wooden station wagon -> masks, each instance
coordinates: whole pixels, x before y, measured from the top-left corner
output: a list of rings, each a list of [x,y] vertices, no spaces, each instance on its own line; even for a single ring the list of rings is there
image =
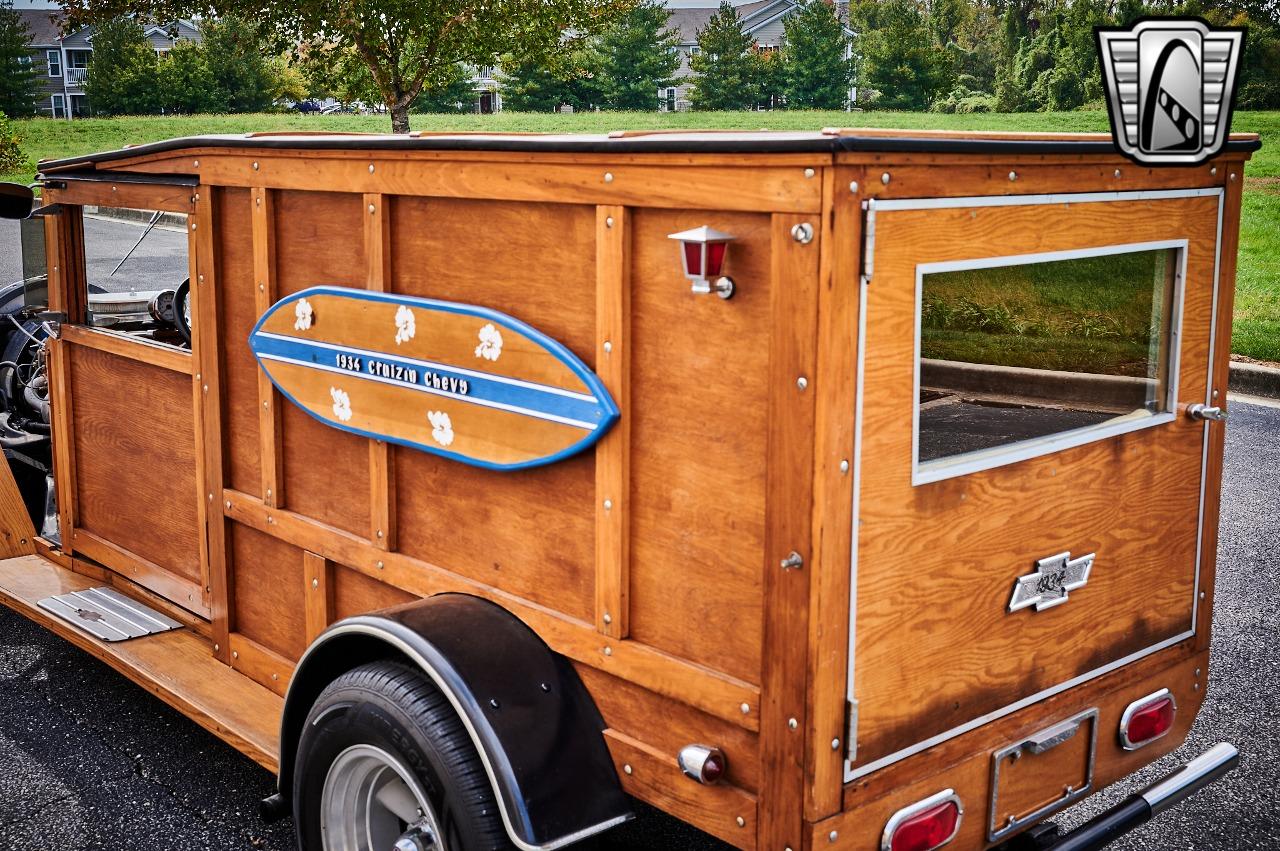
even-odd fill
[[[263,815],[293,814],[303,849],[556,849],[628,820],[638,798],[744,850],[1096,849],[1232,768],[1238,756],[1225,742],[1077,831],[1059,836],[1050,815],[1182,743],[1205,695],[1242,172],[1257,137],[1236,136],[1207,164],[1148,169],[1121,157],[1104,136],[857,130],[814,133],[660,133],[599,136],[455,135],[238,135],[182,139],[41,165],[42,202],[25,231],[47,248],[47,270],[28,279],[16,315],[31,333],[14,370],[51,449],[50,488],[7,449],[15,474],[0,476],[0,600],[105,661],[281,777]],[[117,257],[99,236],[121,209],[141,210],[171,250]],[[138,329],[113,314],[112,287],[137,290],[151,260],[173,263]]]

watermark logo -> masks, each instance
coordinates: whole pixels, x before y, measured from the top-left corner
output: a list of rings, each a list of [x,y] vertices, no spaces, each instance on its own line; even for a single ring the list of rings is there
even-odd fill
[[[1144,19],[1129,27],[1099,27],[1095,28],[1113,136],[1119,149],[1133,160],[1147,165],[1198,164],[1218,154],[1227,141],[1244,39],[1243,28],[1212,28],[1200,19],[1188,18]]]

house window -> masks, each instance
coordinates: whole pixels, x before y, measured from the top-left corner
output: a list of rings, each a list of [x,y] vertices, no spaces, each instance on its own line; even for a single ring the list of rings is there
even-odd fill
[[[56,50],[47,51],[48,77],[61,77],[62,73],[61,66],[61,59],[60,52]]]
[[[672,87],[666,88],[666,110],[670,112],[676,111],[676,88]]]
[[[51,97],[51,109],[52,117],[57,118],[62,118],[66,117],[65,112],[65,102],[64,95],[60,94],[53,94]]]

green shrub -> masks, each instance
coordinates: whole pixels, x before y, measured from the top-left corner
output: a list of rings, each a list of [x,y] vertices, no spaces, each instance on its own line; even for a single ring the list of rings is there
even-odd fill
[[[0,111],[0,173],[10,173],[24,171],[29,167],[29,162],[19,146],[19,138],[15,129],[4,113]]]

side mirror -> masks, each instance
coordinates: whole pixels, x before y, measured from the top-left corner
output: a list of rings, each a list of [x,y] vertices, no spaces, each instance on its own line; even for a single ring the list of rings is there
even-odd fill
[[[22,184],[10,183],[0,183],[0,218],[21,220],[27,218],[31,213],[34,201],[34,193],[32,189]]]

